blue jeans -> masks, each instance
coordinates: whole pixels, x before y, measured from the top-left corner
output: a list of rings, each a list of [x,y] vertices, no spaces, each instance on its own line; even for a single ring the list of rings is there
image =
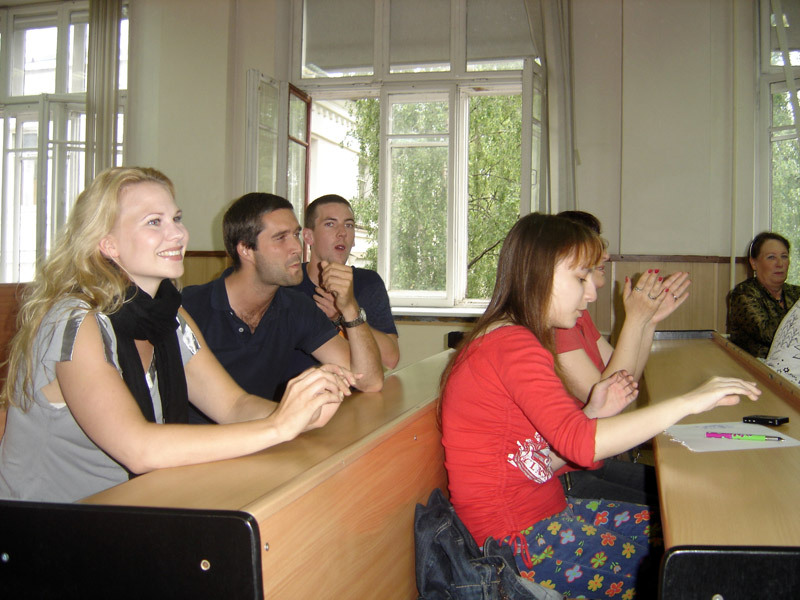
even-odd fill
[[[649,506],[609,501],[568,498],[567,509],[503,540],[514,549],[517,564],[523,577],[573,598],[619,598],[624,599],[657,597],[658,568],[662,544],[658,517]]]

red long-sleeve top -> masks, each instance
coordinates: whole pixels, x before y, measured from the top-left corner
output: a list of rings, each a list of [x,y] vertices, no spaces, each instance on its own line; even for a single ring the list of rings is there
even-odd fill
[[[527,328],[506,325],[477,338],[462,352],[447,381],[442,398],[442,437],[452,505],[479,545],[489,536],[500,540],[564,509],[567,504],[561,485],[550,469],[548,455],[551,447],[564,458],[580,466],[594,467],[596,421],[586,417],[555,373],[553,357]]]

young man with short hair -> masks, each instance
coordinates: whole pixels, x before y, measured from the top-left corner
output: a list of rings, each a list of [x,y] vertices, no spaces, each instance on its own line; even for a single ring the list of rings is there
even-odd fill
[[[346,326],[350,315],[362,310],[369,328],[379,347],[383,365],[389,369],[395,368],[399,360],[398,334],[391,312],[388,295],[383,281],[375,271],[345,265],[355,242],[355,219],[350,203],[341,196],[330,194],[318,198],[308,205],[305,212],[303,238],[310,248],[309,262],[303,265],[303,282],[296,287],[314,300],[319,308],[334,323],[340,326],[349,339],[350,331]]]

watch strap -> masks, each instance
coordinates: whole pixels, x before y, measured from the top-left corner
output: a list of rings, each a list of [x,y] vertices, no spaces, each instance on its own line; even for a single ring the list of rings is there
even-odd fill
[[[367,322],[366,314],[364,308],[362,307],[359,312],[359,316],[355,319],[351,321],[346,321],[342,320],[342,326],[346,328],[353,328],[363,324]]]

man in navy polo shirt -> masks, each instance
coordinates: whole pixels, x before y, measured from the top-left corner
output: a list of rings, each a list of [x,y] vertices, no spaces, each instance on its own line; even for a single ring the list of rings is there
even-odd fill
[[[356,387],[363,391],[379,391],[383,384],[383,374],[378,347],[357,306],[347,306],[343,318],[349,334],[347,339],[337,335],[337,329],[307,296],[288,288],[302,282],[300,227],[289,202],[278,196],[262,193],[250,193],[235,201],[225,214],[223,220],[224,244],[234,264],[218,278],[206,284],[183,289],[183,305],[199,327],[209,347],[234,379],[249,393],[277,400],[276,392],[294,373],[288,372],[291,353],[297,349],[321,362],[341,365],[361,375]],[[340,288],[337,282],[324,280],[326,287],[338,295]]]
[[[346,307],[353,304],[364,310],[370,329],[380,350],[382,363],[388,369],[394,368],[399,360],[398,334],[391,311],[389,299],[384,283],[380,276],[374,271],[346,265],[355,241],[355,219],[350,203],[341,196],[330,194],[318,198],[309,204],[305,212],[303,237],[310,250],[309,262],[303,265],[303,282],[295,287],[314,300],[319,308],[335,324],[341,327]],[[335,276],[340,281],[343,293],[336,295],[319,282]],[[349,336],[349,331],[342,327],[344,335]]]

